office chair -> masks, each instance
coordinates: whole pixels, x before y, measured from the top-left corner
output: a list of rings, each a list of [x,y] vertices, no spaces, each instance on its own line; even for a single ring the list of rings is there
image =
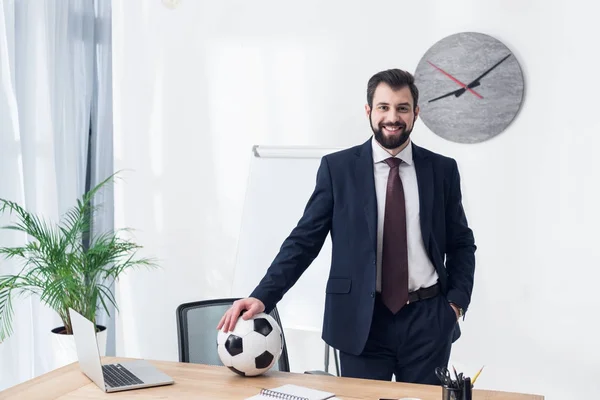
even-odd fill
[[[222,316],[238,298],[224,298],[184,303],[178,306],[176,311],[178,335],[179,362],[183,362],[213,365],[223,365],[218,355],[216,343],[218,332],[216,328]],[[287,348],[284,335],[283,340],[283,350],[278,362],[272,369],[286,372],[290,372]],[[276,307],[269,313],[282,328],[280,317]],[[314,370],[305,372],[306,374],[323,375],[333,375],[324,371]]]
[[[224,298],[186,303],[179,305],[176,312],[177,319],[179,351],[179,361],[183,362],[216,365],[223,365],[218,355],[216,345],[218,332],[216,327],[223,315],[237,298]],[[289,361],[284,337],[283,351],[277,363],[271,369],[289,372]],[[281,326],[280,316],[275,307],[269,315]]]
[[[335,365],[336,372],[337,376],[341,376],[340,367],[339,355],[339,351],[337,349],[333,348],[333,353]],[[331,348],[326,342],[325,347],[325,358],[324,371],[328,371],[329,367],[330,357],[330,348]]]

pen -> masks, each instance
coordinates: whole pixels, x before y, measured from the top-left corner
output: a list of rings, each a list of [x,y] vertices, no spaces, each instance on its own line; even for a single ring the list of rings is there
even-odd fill
[[[459,381],[459,378],[456,370],[454,366],[452,366],[453,370],[454,373],[458,384]]]
[[[464,381],[464,395],[463,399],[466,400],[472,400],[472,384],[470,378],[466,377]]]
[[[481,368],[476,374],[473,379],[471,383],[472,386],[473,384],[474,386],[475,382],[485,366],[485,365],[481,367]]]

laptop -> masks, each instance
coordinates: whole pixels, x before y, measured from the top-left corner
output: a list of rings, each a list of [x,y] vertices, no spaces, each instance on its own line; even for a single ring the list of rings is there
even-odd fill
[[[69,309],[79,364],[82,371],[87,376],[101,389],[106,392],[114,392],[173,384],[174,380],[169,376],[160,371],[146,360],[138,360],[119,363],[102,365],[94,325],[91,321],[73,310]]]

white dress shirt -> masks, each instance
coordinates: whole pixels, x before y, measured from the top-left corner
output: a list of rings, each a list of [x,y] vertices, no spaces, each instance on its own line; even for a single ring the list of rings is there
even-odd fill
[[[412,146],[409,138],[409,144],[395,157],[402,159],[399,169],[399,173],[405,195],[406,211],[409,279],[409,291],[413,291],[423,287],[428,287],[437,283],[438,275],[426,252],[422,237],[419,214],[419,198],[417,178],[412,155]],[[384,160],[392,156],[372,137],[372,142],[375,184],[378,216],[377,225],[377,282],[376,291],[381,292],[381,270],[383,227],[384,223],[387,182],[390,168]]]

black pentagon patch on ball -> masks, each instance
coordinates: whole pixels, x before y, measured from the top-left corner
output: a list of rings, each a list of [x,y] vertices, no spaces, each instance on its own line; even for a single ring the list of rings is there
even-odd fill
[[[242,338],[239,337],[235,335],[231,334],[232,335],[229,335],[225,343],[225,347],[227,351],[231,356],[235,356],[242,353],[243,351],[243,347]]]
[[[254,319],[254,331],[266,337],[273,329],[273,328],[268,320],[264,318],[256,318],[258,319]]]
[[[240,371],[239,370],[235,368],[230,366],[229,368],[228,366],[229,369],[238,374],[242,376],[246,376],[244,372]]]
[[[257,369],[261,369],[266,368],[270,365],[274,358],[274,357],[270,352],[266,351],[262,353],[262,354],[255,358],[255,364]]]

